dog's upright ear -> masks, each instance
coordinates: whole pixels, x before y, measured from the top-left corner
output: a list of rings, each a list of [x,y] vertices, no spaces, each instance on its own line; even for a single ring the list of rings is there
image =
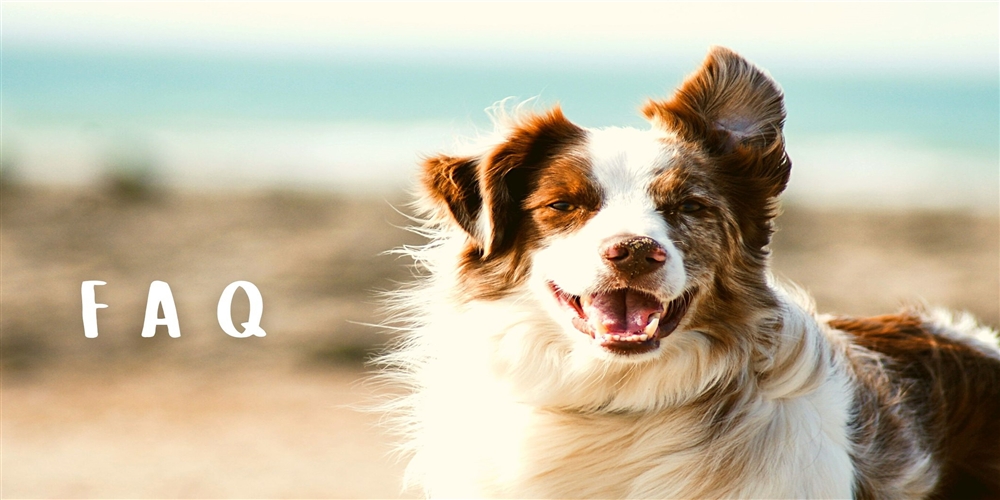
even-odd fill
[[[709,153],[726,159],[745,176],[757,181],[767,190],[766,196],[776,196],[785,188],[790,172],[790,164],[784,150],[783,128],[785,117],[782,92],[776,83],[761,70],[731,50],[713,46],[700,69],[687,78],[671,99],[665,100],[651,100],[641,109],[645,116],[658,126],[677,134],[684,139],[702,144]]]
[[[464,157],[438,156],[426,159],[423,164],[422,184],[436,216],[445,218],[456,224],[470,236],[484,259],[497,254],[509,248],[519,230],[523,217],[521,204],[528,195],[536,173],[567,146],[583,138],[585,131],[566,119],[557,106],[545,114],[523,116],[511,125],[502,141],[484,155]]]

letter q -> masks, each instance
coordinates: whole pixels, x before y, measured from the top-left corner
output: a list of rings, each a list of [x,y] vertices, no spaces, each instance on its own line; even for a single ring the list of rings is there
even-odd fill
[[[253,283],[246,281],[237,281],[228,285],[224,290],[219,300],[217,312],[219,324],[225,333],[235,338],[244,338],[254,336],[263,337],[267,334],[260,326],[263,308],[261,295],[258,289]],[[240,333],[235,327],[231,314],[232,301],[237,288],[242,288],[246,293],[249,299],[250,309],[248,321],[242,324],[244,331]]]

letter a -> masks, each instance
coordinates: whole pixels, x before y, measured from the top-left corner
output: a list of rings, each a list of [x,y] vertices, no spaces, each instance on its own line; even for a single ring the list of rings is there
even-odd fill
[[[97,318],[97,308],[108,308],[107,304],[95,303],[95,286],[100,285],[107,285],[102,281],[92,280],[83,282],[81,287],[82,303],[82,316],[84,327],[85,338],[95,338],[98,336]]]
[[[172,294],[168,284],[162,281],[153,281],[150,286],[147,300],[147,304],[143,328],[141,337],[153,337],[156,332],[157,325],[166,325],[169,336],[177,339],[180,335],[179,323]],[[164,313],[164,318],[158,318],[158,312],[161,305]]]

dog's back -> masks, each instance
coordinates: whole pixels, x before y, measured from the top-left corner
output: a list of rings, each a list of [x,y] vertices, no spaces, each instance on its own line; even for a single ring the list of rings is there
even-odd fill
[[[930,450],[940,475],[933,498],[1000,498],[1000,378],[1000,350],[984,329],[977,326],[969,319],[956,325],[946,318],[933,319],[913,313],[864,318],[836,318],[827,323],[832,327],[849,333],[858,351],[867,350],[882,356],[852,356],[859,381],[858,428],[870,434],[867,439],[859,440],[871,444],[856,456],[859,478],[872,478],[872,482],[859,481],[856,492],[857,498],[879,498],[877,477],[888,472],[885,458],[905,444],[897,441],[916,439],[921,447]],[[983,332],[981,341],[975,337],[977,332]]]

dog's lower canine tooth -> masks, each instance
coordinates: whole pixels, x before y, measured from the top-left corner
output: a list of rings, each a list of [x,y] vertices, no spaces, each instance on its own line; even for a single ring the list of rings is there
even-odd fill
[[[660,320],[660,314],[657,313],[650,316],[650,320],[648,324],[644,330],[644,334],[651,337],[655,334],[658,328],[659,318]]]

